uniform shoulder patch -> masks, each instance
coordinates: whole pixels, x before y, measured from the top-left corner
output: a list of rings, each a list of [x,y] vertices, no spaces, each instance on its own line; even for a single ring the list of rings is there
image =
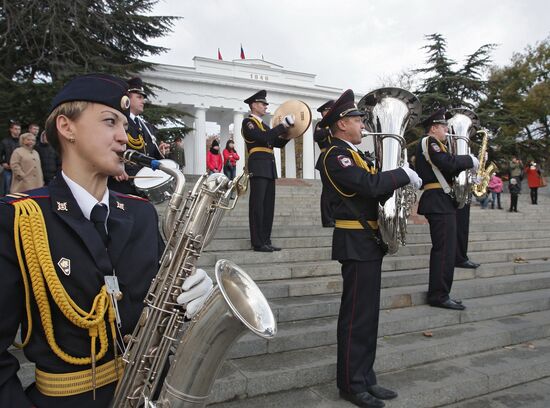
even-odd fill
[[[247,123],[247,127],[252,130],[255,128],[255,127],[252,121],[250,121]]]
[[[354,164],[353,160],[349,157],[345,155],[338,155],[337,158],[339,165],[344,168],[350,167],[355,165]]]
[[[441,149],[437,143],[433,143],[433,142],[430,144],[432,149],[436,152],[441,152]]]

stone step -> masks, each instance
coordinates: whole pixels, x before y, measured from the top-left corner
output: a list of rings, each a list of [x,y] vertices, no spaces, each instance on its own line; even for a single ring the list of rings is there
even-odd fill
[[[293,262],[322,261],[327,261],[331,259],[331,246],[324,247],[300,248],[287,248],[280,251],[269,253],[255,252],[251,250],[243,251],[231,251],[203,252],[198,262],[199,266],[213,266],[220,259],[229,259],[243,267],[256,264],[276,264]],[[469,248],[469,258],[485,262],[497,262],[507,260],[512,260],[521,253],[526,253],[550,247],[550,238],[539,239],[494,241],[481,241],[476,243]],[[429,255],[431,248],[431,244],[414,244],[400,248],[396,254],[385,257],[386,270],[411,269],[426,267],[429,262]],[[549,251],[545,252],[537,258],[543,258],[550,255]],[[277,239],[272,241],[277,246]]]
[[[425,301],[426,287],[416,287],[420,291],[415,294],[394,293],[390,290],[383,290],[381,294],[381,310],[379,328],[379,335],[383,336],[423,330],[471,321],[485,320],[502,316],[498,306],[517,314],[524,310],[542,310],[550,307],[550,299],[544,298],[544,292],[548,293],[550,286],[550,271],[528,280],[520,280],[519,276],[512,279],[490,278],[487,283],[477,288],[475,282],[463,282],[468,284],[457,284],[453,294],[457,297],[465,299],[467,309],[459,314],[454,311],[443,310],[427,306]],[[308,298],[289,298],[287,302],[272,301],[271,306],[278,319],[279,330],[276,337],[269,342],[251,334],[247,334],[241,338],[232,352],[231,357],[239,357],[319,346],[334,343],[335,328],[339,305],[339,296],[323,296],[317,297],[313,296]],[[289,304],[306,309],[300,312],[292,312],[284,307]],[[518,302],[509,305],[505,302]],[[414,306],[398,308],[403,305]],[[309,336],[313,332],[316,336]]]
[[[471,246],[480,241],[490,241],[508,240],[512,239],[516,240],[550,238],[550,230],[526,231],[513,231],[493,232],[494,233],[480,232],[469,234],[469,242]],[[302,248],[328,246],[332,246],[332,233],[328,234],[323,234],[319,236],[286,237],[274,238],[274,241],[283,248]],[[206,247],[204,252],[249,250],[252,247],[248,236],[241,238],[236,237],[220,239],[215,239]],[[422,244],[430,244],[431,240],[430,236],[427,232],[423,234],[409,234],[407,237],[407,245]]]
[[[542,312],[475,323],[457,325],[431,331],[433,337],[427,337],[420,332],[405,335],[380,338],[376,364],[380,384],[399,391],[401,397],[391,402],[393,407],[429,407],[477,396],[523,382],[550,376],[550,315]],[[226,363],[214,386],[210,401],[219,402],[238,397],[250,397],[298,388],[309,387],[335,396],[334,401],[338,400],[334,384],[322,384],[335,379],[336,345],[231,360]],[[453,383],[459,384],[466,380],[475,390],[453,394],[453,399],[439,400]],[[219,408],[265,406],[256,404],[258,400],[250,399],[213,406]],[[485,387],[480,389],[468,380],[471,375]],[[272,397],[277,401],[280,395],[265,395],[264,403]],[[422,401],[420,397],[427,398],[431,395],[431,401]],[[436,387],[441,387],[433,396]]]
[[[278,298],[292,296],[305,296],[335,293],[340,293],[341,289],[340,264],[332,263],[332,269],[326,271],[324,276],[312,276],[304,277],[292,276],[291,278],[262,281],[253,276],[262,291],[267,298]],[[476,269],[455,268],[454,281],[469,280],[477,278],[485,278],[510,275],[517,275],[536,272],[550,272],[550,261],[534,260],[527,263],[520,263],[509,262],[489,264],[485,264]],[[382,288],[392,288],[416,285],[428,285],[429,269],[423,267],[422,269],[387,272],[382,272]]]

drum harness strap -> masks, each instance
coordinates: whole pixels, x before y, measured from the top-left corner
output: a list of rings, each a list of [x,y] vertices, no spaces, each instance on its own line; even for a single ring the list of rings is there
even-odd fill
[[[34,296],[39,312],[44,332],[48,343],[53,352],[64,362],[74,365],[86,365],[91,364],[91,384],[88,388],[93,389],[95,395],[96,381],[96,362],[104,357],[108,349],[108,337],[105,318],[107,313],[113,342],[115,372],[119,373],[116,342],[115,311],[104,284],[95,298],[90,311],[86,311],[80,308],[68,294],[57,276],[51,256],[45,222],[41,208],[36,201],[30,198],[25,198],[11,203],[15,207],[14,228],[14,241],[25,292],[25,300],[28,328],[22,344],[13,344],[20,349],[28,344],[32,331],[32,321],[29,282],[26,271],[27,266]],[[76,326],[87,330],[90,337],[90,357],[74,357],[62,350],[55,340],[54,330],[48,296],[48,290],[51,297],[65,317]],[[96,353],[96,341],[99,336],[100,350]],[[116,375],[110,382],[118,380]]]

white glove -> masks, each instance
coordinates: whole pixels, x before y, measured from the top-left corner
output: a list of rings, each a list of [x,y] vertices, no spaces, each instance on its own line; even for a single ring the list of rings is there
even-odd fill
[[[201,308],[205,301],[208,297],[213,287],[213,282],[203,269],[196,269],[195,273],[186,278],[182,286],[183,293],[180,294],[177,299],[177,303],[185,306],[186,310],[185,316],[188,318],[192,318]]]
[[[408,163],[405,163],[405,164],[402,168],[407,174],[409,178],[411,186],[415,189],[417,190],[421,188],[422,184],[422,180],[415,171],[411,169],[408,165]]]
[[[284,117],[282,123],[285,128],[288,128],[294,125],[295,122],[295,118],[293,114],[289,114]]]
[[[472,169],[475,173],[478,170],[479,166],[479,160],[472,154],[470,154],[470,158],[471,156],[473,163],[473,167]]]

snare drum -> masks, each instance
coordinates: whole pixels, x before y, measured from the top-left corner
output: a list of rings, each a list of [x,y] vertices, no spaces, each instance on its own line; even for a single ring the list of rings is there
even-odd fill
[[[137,191],[145,195],[152,203],[157,204],[164,202],[166,199],[170,198],[175,186],[175,181],[173,177],[161,170],[153,170],[148,167],[144,167],[138,171],[134,179],[134,184]],[[178,165],[175,161],[167,159],[159,160],[163,165],[175,169],[179,169]]]

